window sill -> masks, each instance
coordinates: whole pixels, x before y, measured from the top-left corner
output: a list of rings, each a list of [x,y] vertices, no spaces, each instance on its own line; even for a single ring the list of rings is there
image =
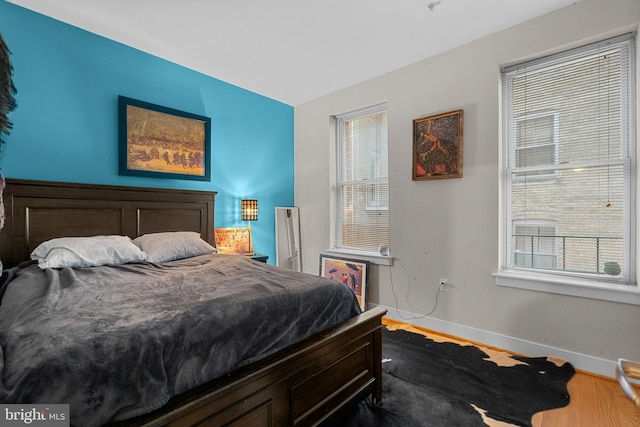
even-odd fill
[[[531,273],[500,272],[493,274],[496,281],[496,285],[536,291],[616,302],[636,305],[640,305],[640,287],[632,285],[624,285],[612,283],[603,283],[572,277],[553,277]]]
[[[375,264],[391,266],[393,265],[393,258],[391,255],[385,256],[380,255],[376,252],[361,251],[338,249],[327,249],[322,253],[325,253],[348,258],[350,257],[368,261],[371,263]]]

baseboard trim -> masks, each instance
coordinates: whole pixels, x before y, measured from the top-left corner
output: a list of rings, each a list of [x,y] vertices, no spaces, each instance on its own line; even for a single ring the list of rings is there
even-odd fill
[[[554,347],[475,328],[412,313],[381,305],[369,304],[371,306],[386,308],[388,318],[463,338],[503,349],[509,351],[533,357],[554,356],[568,361],[577,369],[611,378],[615,376],[616,362]]]

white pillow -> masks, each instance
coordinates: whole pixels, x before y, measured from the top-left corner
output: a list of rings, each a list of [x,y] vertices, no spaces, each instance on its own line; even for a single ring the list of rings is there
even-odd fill
[[[147,255],[126,236],[113,235],[109,236],[75,237],[56,238],[41,243],[31,254],[31,259],[37,260],[40,268],[90,267],[104,265],[113,265],[145,261]]]
[[[201,238],[199,233],[195,232],[164,232],[146,234],[138,237],[133,240],[147,255],[147,261],[150,262],[158,263],[192,257],[216,252],[215,248]]]

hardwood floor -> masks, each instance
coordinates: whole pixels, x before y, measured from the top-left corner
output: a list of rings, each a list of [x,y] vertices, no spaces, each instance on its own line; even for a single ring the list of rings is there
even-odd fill
[[[532,422],[533,427],[567,427],[571,426],[588,427],[635,427],[640,426],[640,408],[636,406],[626,397],[615,379],[600,376],[586,372],[578,371],[570,381],[568,387],[570,398],[570,403],[567,407],[542,412],[534,415]]]
[[[532,419],[532,427],[640,427],[640,408],[633,404],[626,396],[615,379],[602,376],[579,370],[570,381],[568,387],[571,402],[568,406],[535,414]],[[495,349],[494,347],[452,336],[428,329],[389,319],[383,317],[383,324],[391,329],[398,328],[426,335],[431,338],[438,337],[442,340],[466,342]],[[635,387],[640,393],[640,387]]]

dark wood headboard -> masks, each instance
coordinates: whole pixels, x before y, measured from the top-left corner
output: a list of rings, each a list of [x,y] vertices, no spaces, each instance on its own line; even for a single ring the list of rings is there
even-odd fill
[[[203,239],[215,246],[214,235],[214,203],[216,192],[65,183],[7,179],[4,197],[6,216],[5,226],[0,232],[0,261],[8,268],[28,259],[34,248],[42,242],[57,237],[75,237],[101,235],[126,235],[133,238],[146,233],[169,231],[195,231],[200,233]]]

